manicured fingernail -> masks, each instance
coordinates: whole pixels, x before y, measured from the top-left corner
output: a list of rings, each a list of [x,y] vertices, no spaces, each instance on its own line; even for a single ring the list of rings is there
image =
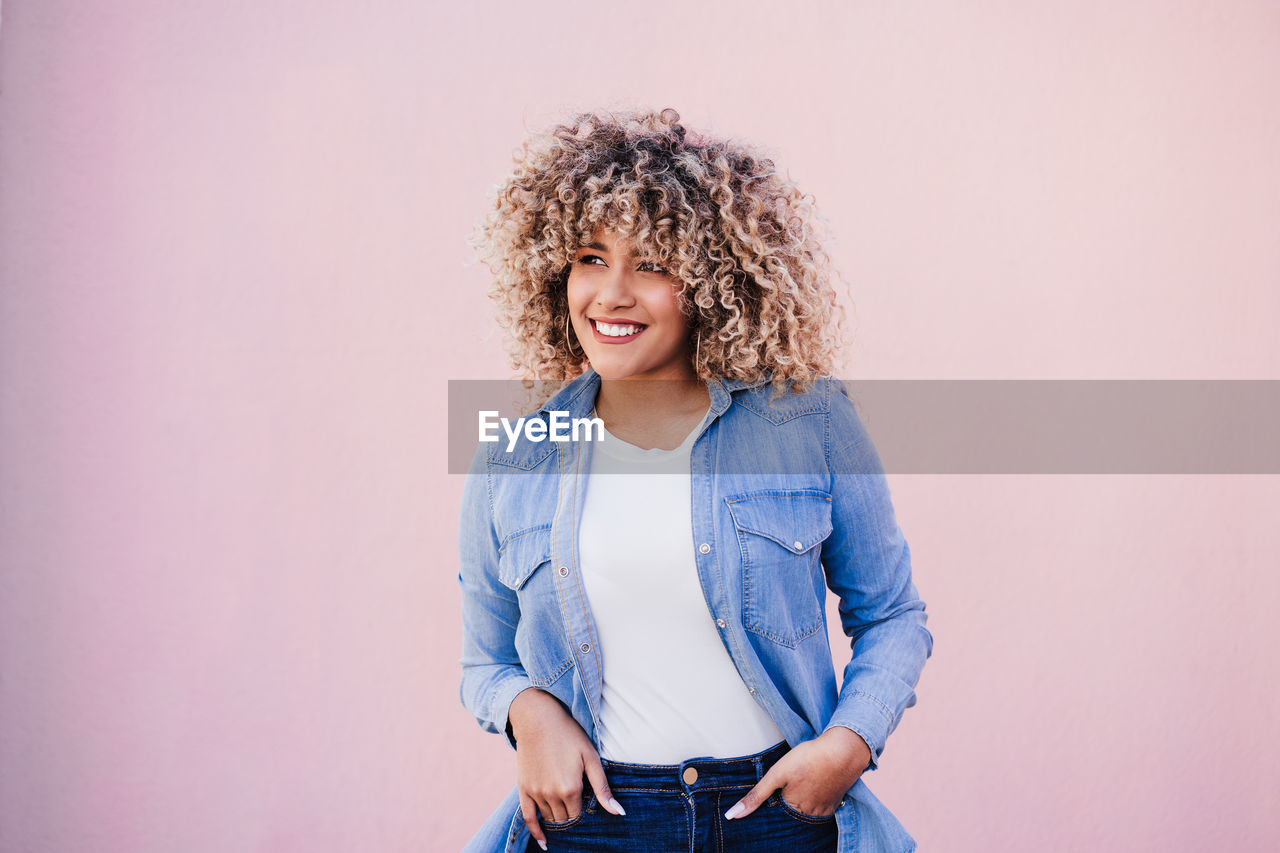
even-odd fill
[[[726,820],[732,820],[742,813],[745,809],[744,803],[739,802],[726,812],[724,816]]]
[[[541,839],[536,839],[538,844],[544,852],[548,849],[547,845],[545,841]]]
[[[609,797],[608,803],[610,810],[619,815],[625,816],[626,814],[625,810],[614,797]]]

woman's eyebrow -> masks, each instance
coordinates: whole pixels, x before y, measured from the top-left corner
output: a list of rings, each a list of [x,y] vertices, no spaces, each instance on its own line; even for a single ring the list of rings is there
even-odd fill
[[[579,246],[579,251],[588,250],[594,250],[609,254],[614,253],[610,249],[598,241],[594,241],[589,243]],[[619,254],[625,260],[631,258],[638,259],[642,257],[647,257],[647,254],[633,252],[630,254]]]

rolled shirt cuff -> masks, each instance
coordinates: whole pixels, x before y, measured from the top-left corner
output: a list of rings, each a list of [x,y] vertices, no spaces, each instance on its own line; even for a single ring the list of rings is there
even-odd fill
[[[522,673],[515,673],[499,683],[494,692],[490,707],[498,731],[504,732],[508,742],[512,748],[516,749],[516,742],[512,732],[509,720],[509,713],[510,707],[516,696],[524,690],[533,686],[528,676]]]
[[[838,705],[824,731],[838,725],[852,730],[865,741],[872,754],[867,769],[876,769],[889,732],[892,728],[893,716],[880,700],[870,694],[856,691],[840,696]]]

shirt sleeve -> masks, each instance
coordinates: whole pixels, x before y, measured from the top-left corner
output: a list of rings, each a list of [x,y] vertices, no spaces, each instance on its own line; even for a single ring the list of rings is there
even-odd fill
[[[463,641],[462,646],[460,700],[485,731],[504,734],[513,749],[516,744],[507,719],[510,706],[516,695],[532,685],[520,661],[515,645],[515,636],[520,614],[516,592],[501,582],[498,573],[499,543],[493,521],[488,481],[486,448],[482,444],[472,460],[463,489],[458,534]]]
[[[832,379],[827,440],[828,465],[831,476],[833,532],[823,545],[822,558],[828,586],[838,597],[842,629],[851,640],[851,657],[845,668],[837,704],[826,730],[839,724],[861,735],[871,751],[870,769],[877,767],[888,736],[897,726],[905,709],[916,703],[915,688],[934,641],[926,625],[925,603],[920,599],[912,579],[910,550],[895,517],[887,481],[878,455],[842,383]]]

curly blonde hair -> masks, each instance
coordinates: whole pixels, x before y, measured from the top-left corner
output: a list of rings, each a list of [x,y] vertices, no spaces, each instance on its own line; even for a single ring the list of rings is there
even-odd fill
[[[498,305],[498,323],[511,332],[510,359],[513,369],[536,376],[544,389],[581,374],[586,360],[568,324],[567,279],[576,250],[602,228],[618,232],[679,280],[678,301],[698,340],[693,368],[699,378],[771,379],[778,393],[790,383],[801,391],[818,375],[832,373],[841,339],[843,310],[838,307],[830,258],[822,246],[814,200],[776,170],[775,163],[745,144],[688,132],[672,108],[660,112],[582,113],[542,134],[530,135],[515,153],[516,168],[499,187],[493,208],[477,227],[472,242],[494,278],[488,294]]]

